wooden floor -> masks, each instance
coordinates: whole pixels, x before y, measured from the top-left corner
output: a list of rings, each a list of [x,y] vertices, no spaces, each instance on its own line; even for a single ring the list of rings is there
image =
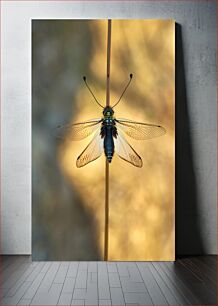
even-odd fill
[[[179,259],[175,263],[169,262],[53,262],[32,262],[31,257],[25,256],[3,256],[1,266],[3,273],[1,273],[1,285],[2,301],[0,305],[217,305],[216,299],[217,279],[216,267],[217,265],[217,258],[213,256],[190,257]]]

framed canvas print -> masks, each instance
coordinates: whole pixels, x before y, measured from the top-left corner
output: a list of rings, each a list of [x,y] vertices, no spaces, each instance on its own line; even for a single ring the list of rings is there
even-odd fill
[[[39,20],[33,19],[32,24],[32,251],[34,260],[71,260],[162,261],[175,259],[175,20]]]

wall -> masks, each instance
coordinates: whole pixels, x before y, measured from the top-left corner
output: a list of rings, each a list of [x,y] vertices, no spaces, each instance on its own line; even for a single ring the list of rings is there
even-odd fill
[[[102,2],[85,1],[81,2],[61,1],[35,2],[2,1],[2,63],[1,67],[2,77],[2,99],[1,108],[2,124],[1,128],[2,138],[2,202],[1,207],[2,245],[1,250],[3,254],[31,254],[31,248],[31,19],[50,18],[138,18],[153,19],[151,18],[175,19],[177,23],[176,45],[177,49],[176,96],[177,119],[176,130],[177,135],[176,194],[176,220],[177,254],[217,253],[216,224],[216,188],[217,184],[216,177],[216,113],[216,1],[174,1]]]

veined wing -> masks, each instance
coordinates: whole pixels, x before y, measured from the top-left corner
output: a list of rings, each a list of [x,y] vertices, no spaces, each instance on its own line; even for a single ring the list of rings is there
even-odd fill
[[[121,132],[118,132],[118,133],[117,137],[114,137],[115,151],[119,156],[119,157],[137,167],[142,167],[143,163],[141,158],[131,146],[124,137]]]
[[[77,159],[76,164],[76,165],[78,168],[82,167],[91,162],[95,160],[99,157],[100,157],[103,152],[103,139],[100,134],[100,131],[98,131],[95,135],[92,140],[84,150],[79,156]]]
[[[137,140],[146,140],[164,135],[166,132],[165,128],[159,125],[143,123],[133,121],[126,119],[115,119],[117,127],[120,129],[129,136]]]
[[[98,118],[100,119],[94,119],[83,122],[72,124],[60,126],[59,125],[56,129],[56,133],[55,133],[58,138],[60,138],[72,140],[81,140],[89,136],[99,128],[102,121],[102,119]]]

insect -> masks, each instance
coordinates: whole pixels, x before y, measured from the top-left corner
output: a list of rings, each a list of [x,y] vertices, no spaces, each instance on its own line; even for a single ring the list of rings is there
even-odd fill
[[[133,75],[130,73],[130,78],[121,95],[117,102],[112,106],[103,107],[96,98],[88,84],[85,76],[83,79],[89,91],[98,105],[103,108],[103,118],[94,119],[83,122],[62,126],[58,126],[57,131],[58,129],[57,137],[66,138],[70,140],[81,140],[95,133],[91,141],[77,159],[76,164],[78,168],[82,167],[100,157],[104,151],[104,153],[109,163],[111,163],[115,152],[120,158],[126,161],[137,167],[142,167],[143,165],[142,159],[125,138],[125,134],[136,140],[145,140],[160,136],[166,133],[165,128],[159,125],[137,122],[126,119],[119,119],[114,117],[114,111],[113,109],[120,101],[131,82]]]

